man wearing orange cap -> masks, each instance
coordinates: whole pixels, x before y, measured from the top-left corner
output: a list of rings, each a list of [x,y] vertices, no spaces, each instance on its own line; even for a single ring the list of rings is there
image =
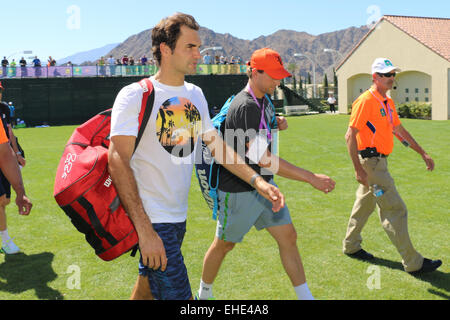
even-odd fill
[[[10,186],[12,186],[16,193],[16,203],[19,209],[19,214],[24,215],[29,215],[32,205],[31,201],[26,196],[21,174],[16,157],[10,145],[8,134],[5,130],[7,127],[6,122],[2,117],[2,125],[0,125],[0,209],[0,240],[2,243],[2,251],[6,254],[17,254],[20,250],[10,237],[7,230],[5,206],[10,203]],[[0,81],[0,104],[1,102],[4,88]],[[7,113],[9,109],[6,105]]]
[[[419,145],[402,125],[397,114],[394,102],[386,93],[393,88],[396,73],[401,70],[394,66],[390,60],[385,58],[377,58],[372,65],[372,73],[373,85],[354,102],[348,130],[346,136],[348,151],[354,166],[356,179],[359,183],[356,198],[348,225],[347,233],[343,243],[343,250],[348,256],[362,260],[371,260],[375,257],[361,248],[362,239],[361,232],[370,215],[378,204],[380,220],[384,229],[402,257],[402,261],[405,271],[414,274],[434,271],[443,263],[439,260],[425,259],[416,251],[411,242],[408,231],[407,220],[408,214],[407,209],[396,188],[393,180],[389,172],[387,159],[394,146],[394,133],[405,144],[421,155],[429,171],[434,170],[434,161]]]
[[[282,79],[292,76],[284,68],[280,55],[272,49],[264,48],[254,52],[249,63],[248,73],[249,81],[247,87],[236,95],[230,106],[223,127],[224,139],[246,162],[268,182],[274,185],[273,174],[294,180],[310,183],[315,188],[325,193],[332,192],[336,183],[327,176],[313,173],[295,166],[272,153],[272,141],[277,125],[282,129],[288,127],[285,119],[275,118],[275,110],[271,107],[268,95],[272,95]],[[270,203],[257,194],[253,188],[225,169],[221,167],[219,181],[219,211],[216,236],[205,256],[201,281],[197,299],[204,300],[212,298],[212,284],[227,253],[233,249],[236,243],[240,243],[253,225],[258,230],[266,229],[278,243],[281,260],[299,299],[311,300],[313,297],[307,285],[304,271],[297,245],[297,234],[291,220],[289,210],[286,206],[277,213],[272,212]]]

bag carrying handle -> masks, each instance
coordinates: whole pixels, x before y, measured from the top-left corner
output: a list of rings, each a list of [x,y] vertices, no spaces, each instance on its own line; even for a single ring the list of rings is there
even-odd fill
[[[145,129],[147,125],[152,112],[155,96],[153,85],[151,81],[147,78],[140,81],[139,83],[144,90],[143,98],[142,103],[141,109],[139,117],[139,128],[138,135],[136,139],[134,152],[136,150],[144,133]]]
[[[152,82],[147,78],[140,81],[139,83],[144,90],[143,97],[139,119],[139,128],[138,135],[136,139],[134,151],[136,150],[142,138],[152,112],[153,107],[155,98],[154,88]],[[135,244],[137,245],[133,247],[130,255],[134,258],[139,248],[139,244]]]

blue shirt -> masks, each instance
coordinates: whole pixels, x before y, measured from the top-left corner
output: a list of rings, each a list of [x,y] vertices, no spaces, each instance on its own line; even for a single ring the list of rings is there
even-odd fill
[[[207,55],[206,54],[203,58],[204,65],[205,64],[211,64],[211,56]]]
[[[14,117],[15,109],[15,107],[13,105],[9,105],[10,113],[10,117]]]

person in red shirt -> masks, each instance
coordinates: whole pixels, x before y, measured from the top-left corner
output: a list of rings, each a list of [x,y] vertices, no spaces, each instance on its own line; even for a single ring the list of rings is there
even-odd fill
[[[351,257],[363,260],[370,260],[375,257],[361,248],[362,239],[361,232],[370,215],[378,204],[380,218],[384,229],[402,257],[402,261],[405,271],[414,274],[434,271],[442,264],[441,260],[432,260],[424,258],[414,249],[409,236],[407,224],[407,209],[397,190],[388,170],[387,158],[394,148],[394,135],[422,156],[428,170],[433,172],[435,165],[433,159],[429,156],[402,125],[397,113],[394,102],[386,93],[393,88],[396,73],[401,71],[396,68],[389,59],[377,58],[372,66],[372,73],[373,83],[372,87],[361,95],[353,104],[349,127],[346,136],[348,151],[355,169],[355,176],[359,184],[355,201],[348,226],[347,233],[343,243],[343,252]]]

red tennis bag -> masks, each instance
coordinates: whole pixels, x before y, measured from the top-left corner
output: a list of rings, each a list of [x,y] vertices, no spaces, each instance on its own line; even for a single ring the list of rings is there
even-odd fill
[[[110,142],[109,138],[110,134],[111,108],[92,118],[76,129],[67,143],[58,167],[55,180],[54,191],[55,200],[69,218],[78,231],[84,234],[87,241],[94,249],[96,254],[103,260],[108,261],[112,260],[131,250],[135,253],[138,245],[138,237],[132,222],[120,202],[118,195],[108,171],[108,149]],[[148,78],[138,82],[144,89],[141,111],[139,117],[139,131],[135,147],[136,149],[148,122],[154,102],[154,92],[152,84]]]

